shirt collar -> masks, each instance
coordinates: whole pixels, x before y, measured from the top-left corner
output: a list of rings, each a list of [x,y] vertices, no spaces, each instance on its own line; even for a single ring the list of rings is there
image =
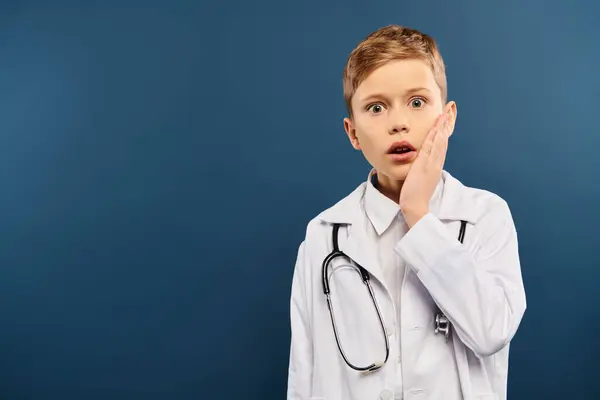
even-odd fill
[[[397,217],[404,222],[404,218],[398,204],[384,195],[376,188],[377,180],[376,170],[372,169],[369,174],[366,184],[366,188],[364,196],[364,208],[367,216],[379,236],[383,234]],[[429,207],[431,212],[436,215],[439,211],[443,189],[443,181],[441,178],[432,196]]]
[[[397,217],[403,218],[398,204],[384,195],[376,188],[377,180],[376,170],[372,169],[368,176],[364,198],[364,205],[365,211],[371,223],[379,235],[385,232],[389,227],[394,219]]]

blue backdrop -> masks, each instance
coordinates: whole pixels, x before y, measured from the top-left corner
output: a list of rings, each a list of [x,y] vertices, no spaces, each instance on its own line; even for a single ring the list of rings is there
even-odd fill
[[[531,0],[526,2],[441,1],[424,3],[383,0],[375,2],[189,2],[121,1],[115,3],[3,1],[0,11],[0,399],[284,399],[289,346],[288,299],[295,256],[308,220],[349,192],[366,178],[369,168],[360,154],[353,151],[343,131],[342,69],[350,50],[368,33],[389,23],[406,24],[434,35],[447,62],[450,98],[458,102],[459,117],[445,168],[466,184],[494,191],[509,201],[518,228],[529,309],[512,346],[509,399],[592,399],[597,393],[597,371],[600,367],[598,294],[600,203],[597,106],[600,93],[599,3]]]

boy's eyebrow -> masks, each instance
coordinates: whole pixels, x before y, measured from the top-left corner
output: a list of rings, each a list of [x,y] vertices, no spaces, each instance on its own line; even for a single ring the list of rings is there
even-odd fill
[[[419,92],[424,91],[430,92],[428,88],[422,87],[414,87],[416,88],[411,88],[405,91],[404,94],[406,96]],[[377,98],[381,98],[387,100],[387,96],[383,94],[378,93],[374,93],[374,94],[369,95],[360,100],[362,101],[360,102],[364,102]]]

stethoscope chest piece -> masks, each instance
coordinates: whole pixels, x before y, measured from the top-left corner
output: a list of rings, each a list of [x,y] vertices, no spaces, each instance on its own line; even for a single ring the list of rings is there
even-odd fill
[[[449,321],[445,315],[440,312],[436,314],[435,319],[435,328],[434,333],[436,334],[443,333],[447,342],[448,342],[450,333],[450,325]]]

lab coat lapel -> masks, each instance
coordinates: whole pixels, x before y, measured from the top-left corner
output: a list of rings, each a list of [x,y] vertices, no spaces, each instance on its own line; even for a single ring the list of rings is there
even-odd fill
[[[333,228],[333,224],[337,223],[347,228],[348,233],[346,238],[344,233],[346,229],[340,229],[339,235],[339,248],[349,257],[366,270],[375,278],[383,284],[382,272],[377,262],[375,250],[369,243],[371,242],[367,236],[367,230],[365,225],[368,221],[366,216],[362,207],[362,202],[366,187],[366,183],[364,182],[346,197],[328,209],[322,212],[318,217],[321,221],[326,223],[327,228],[330,232]]]
[[[340,243],[340,249],[355,262],[364,268],[385,287],[382,272],[380,265],[378,265],[376,252],[372,245],[372,241],[366,235],[367,230],[364,224],[368,222],[364,216],[360,215],[356,215],[353,219],[352,225],[348,226],[349,232],[348,237],[345,242]]]

